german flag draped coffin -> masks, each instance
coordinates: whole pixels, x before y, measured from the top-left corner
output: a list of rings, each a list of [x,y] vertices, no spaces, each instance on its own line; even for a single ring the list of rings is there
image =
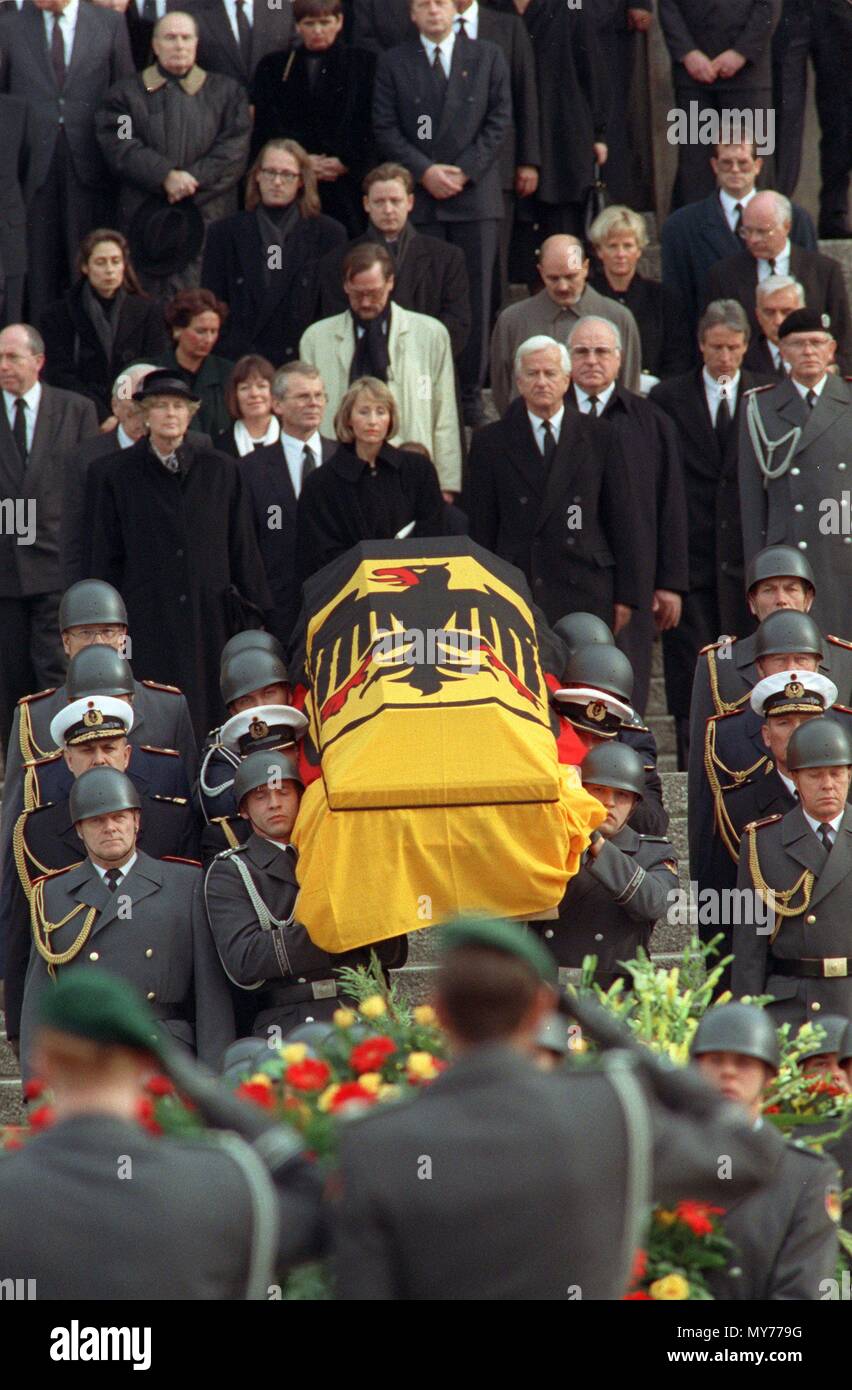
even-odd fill
[[[320,947],[333,953],[432,925],[467,910],[522,919],[556,909],[594,827],[605,818],[600,804],[583,791],[574,769],[559,767],[527,583],[521,573],[466,538],[361,543],[305,584],[307,713],[323,776],[306,789],[292,839],[299,851],[299,918]]]

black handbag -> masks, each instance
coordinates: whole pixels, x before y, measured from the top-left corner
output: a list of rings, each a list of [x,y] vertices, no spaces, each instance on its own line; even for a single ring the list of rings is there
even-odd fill
[[[590,245],[590,230],[595,220],[608,205],[609,199],[606,184],[602,177],[600,164],[595,163],[593,181],[584,194],[583,203],[583,233],[585,244]]]

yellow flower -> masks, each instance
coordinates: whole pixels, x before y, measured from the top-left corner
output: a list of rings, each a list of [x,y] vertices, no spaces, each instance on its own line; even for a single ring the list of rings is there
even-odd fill
[[[374,1094],[378,1094],[382,1083],[381,1075],[377,1072],[362,1073],[358,1078],[359,1084],[367,1090]]]
[[[427,1052],[412,1052],[407,1059],[407,1069],[410,1076],[425,1080],[434,1079],[439,1073],[432,1055]]]
[[[268,1075],[258,1072],[251,1076],[248,1084],[260,1085],[268,1087],[272,1087],[272,1080]]]
[[[282,1048],[281,1055],[284,1061],[289,1065],[300,1063],[305,1060],[308,1054],[308,1049],[306,1044],[302,1043],[291,1043]]]
[[[680,1274],[670,1274],[655,1281],[650,1285],[649,1292],[652,1299],[667,1301],[682,1301],[688,1299],[690,1289],[688,1281]]]
[[[727,990],[717,997],[716,1006],[719,1006],[730,1002],[733,996],[730,990]]]
[[[349,1028],[355,1023],[357,1016],[353,1010],[346,1008],[337,1008],[333,1014],[333,1023],[340,1028]]]
[[[380,995],[376,994],[368,997],[362,1001],[359,1007],[359,1011],[365,1018],[372,1019],[376,1019],[383,1016],[386,1012],[386,1006],[384,998]]]
[[[321,1112],[327,1112],[339,1088],[339,1084],[334,1084],[326,1088],[320,1096],[316,1104]]]
[[[401,1093],[401,1088],[395,1084],[385,1083],[379,1086],[377,1094],[379,1101],[388,1101],[393,1100],[399,1097]],[[363,1076],[361,1080],[363,1084]]]
[[[658,1223],[665,1227],[673,1225],[678,1220],[676,1212],[663,1209],[660,1209],[655,1212],[655,1218]]]
[[[413,1012],[414,1019],[417,1024],[425,1026],[434,1025],[437,1021],[437,1016],[434,1009],[429,1005],[420,1005],[415,1008]]]

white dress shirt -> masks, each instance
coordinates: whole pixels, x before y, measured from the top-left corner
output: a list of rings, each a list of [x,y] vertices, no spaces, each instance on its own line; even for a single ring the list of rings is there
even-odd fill
[[[817,383],[809,387],[791,378],[794,386],[801,397],[806,400],[807,395],[809,391],[813,391],[819,398],[825,387],[828,377],[826,372]]]
[[[719,380],[712,377],[705,366],[702,372],[705,394],[712,424],[715,428],[717,414],[721,397],[723,393],[723,388]],[[735,376],[726,380],[724,388],[724,393],[727,399],[731,418],[733,418],[736,408],[741,374],[738,370]]]
[[[430,67],[433,65],[435,49],[440,49],[441,57],[441,65],[445,75],[449,79],[451,68],[452,56],[455,40],[455,28],[449,35],[437,45],[433,41],[420,34],[420,40],[426,52]]]
[[[306,440],[300,440],[287,434],[282,431],[280,433],[280,440],[296,498],[300,496],[304,449],[306,445],[312,449],[317,467],[322,465],[322,440],[318,430]]]
[[[222,0],[228,19],[230,27],[237,42],[239,42],[239,32],[237,24],[237,11],[236,0]],[[244,12],[250,26],[253,27],[253,0],[245,0],[243,7]]]
[[[254,449],[278,442],[280,435],[280,423],[277,417],[273,414],[263,436],[255,439],[250,433],[243,420],[239,419],[234,424],[234,438],[239,455],[243,457],[251,453]]]
[[[473,2],[463,14],[457,14],[454,23],[454,33],[459,33],[461,26],[459,21],[464,20],[465,32],[467,37],[473,40],[478,39],[478,19],[479,11],[478,0],[473,0]]]
[[[719,196],[724,215],[732,232],[736,232],[737,218],[736,207],[738,203],[743,212],[757,192],[755,187],[751,192],[738,199],[734,198],[724,190],[719,189]]]
[[[803,814],[808,824],[822,844],[819,834],[819,826],[824,823],[830,827],[829,837],[833,846],[836,838],[843,816],[843,812],[835,818],[827,822],[822,822],[813,818],[802,808]]]
[[[25,414],[27,451],[31,452],[33,439],[42,392],[41,384],[37,381],[22,397],[27,407]],[[16,402],[19,398],[12,393],[4,390],[3,395],[6,412],[10,430],[13,429],[16,416]]]
[[[119,423],[117,427],[116,436],[116,441],[119,449],[125,449],[130,447],[138,441],[133,439],[124,431],[123,426]]]
[[[797,788],[793,780],[785,774],[781,773],[780,769],[776,768],[776,770],[785,787],[795,801],[799,800]]]
[[[615,389],[615,381],[606,388],[600,392],[588,393],[581,388],[578,384],[574,381],[575,392],[580,413],[586,415],[591,413],[590,394],[596,395],[597,401],[597,417],[601,416]]]
[[[544,428],[545,422],[550,425],[554,440],[558,445],[565,408],[561,406],[557,412],[546,422],[540,417],[527,410],[528,417],[539,449],[543,456],[546,434]]]
[[[774,258],[775,264],[774,271],[770,266],[768,259],[758,259],[757,268],[758,282],[761,283],[772,275],[790,276],[790,259],[791,247],[789,237],[782,251]]]
[[[156,0],[157,20],[164,16],[166,8],[166,0]],[[136,5],[140,20],[143,16],[143,12],[145,4],[145,0],[136,0]]]
[[[776,369],[783,368],[788,375],[790,371],[790,365],[781,355],[779,346],[771,342],[771,340],[767,339],[767,345],[774,365]]]
[[[121,875],[121,880],[117,886],[120,887],[122,882],[130,872],[138,857],[138,853],[134,851],[132,855],[124,864],[111,866],[119,871]],[[92,861],[95,868],[102,881],[106,881],[106,875],[109,870]]]
[[[49,11],[43,11],[43,16],[47,46],[49,53],[52,38],[54,18],[61,19],[60,29],[63,39],[66,73],[70,64],[79,10],[79,0],[71,0],[64,10],[55,15]]]

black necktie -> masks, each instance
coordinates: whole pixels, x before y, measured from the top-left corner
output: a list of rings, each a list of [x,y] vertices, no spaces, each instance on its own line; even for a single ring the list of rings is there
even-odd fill
[[[543,444],[543,457],[547,469],[549,469],[556,451],[557,445],[550,420],[542,420]]]
[[[718,405],[715,424],[715,430],[720,447],[724,448],[731,427],[731,414],[727,396],[721,395]]]
[[[768,258],[767,263],[769,266],[771,275],[775,275],[776,271],[776,262],[775,258]]]
[[[448,83],[441,59],[441,49],[436,45],[433,58],[432,67],[433,75],[439,99],[443,102]]]
[[[50,49],[51,62],[57,86],[61,90],[64,86],[66,71],[65,55],[63,35],[61,27],[61,15],[54,15]]]
[[[114,868],[109,868],[104,875],[104,880],[111,892],[115,892],[123,876],[121,870]]]
[[[819,837],[826,851],[830,852],[832,848],[832,842],[830,834],[832,827],[827,823],[820,823],[818,830]]]
[[[588,400],[589,408],[588,413],[591,417],[596,418],[598,417],[598,412],[599,398],[595,395],[589,395]]]
[[[310,448],[308,444],[305,444],[303,450],[300,486],[300,490],[304,487],[306,479],[311,473],[315,471],[317,466],[314,451]]]
[[[22,463],[26,464],[28,455],[26,421],[26,403],[20,395],[15,402],[15,417],[13,427],[13,435]]]
[[[236,6],[236,14],[239,48],[244,69],[248,71],[250,64],[252,30],[245,11],[245,0],[235,0]]]
[[[457,17],[458,32],[466,36],[467,33],[466,28],[466,20],[463,14]]]
[[[809,389],[806,394],[806,401],[811,410],[814,408],[819,398],[815,392],[811,389]]]
[[[741,203],[735,203],[735,217],[734,234],[739,235],[742,222],[743,212],[743,208]]]

